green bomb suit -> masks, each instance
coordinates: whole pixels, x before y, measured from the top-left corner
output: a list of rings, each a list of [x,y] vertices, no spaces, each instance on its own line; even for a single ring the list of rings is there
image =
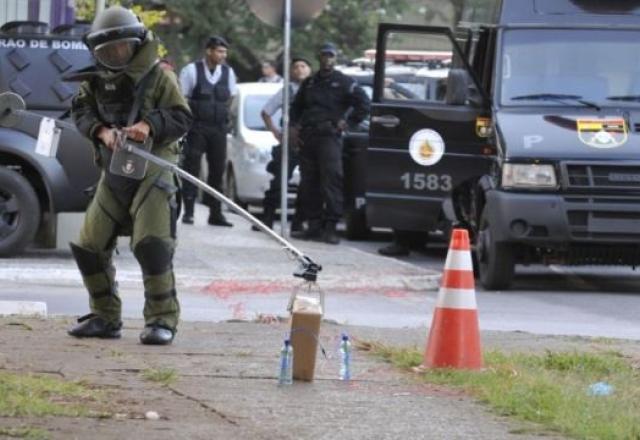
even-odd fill
[[[177,163],[179,155],[178,139],[188,131],[192,118],[188,105],[181,94],[174,75],[156,66],[157,43],[150,32],[129,65],[121,71],[98,70],[95,76],[83,82],[72,104],[72,115],[78,130],[94,143],[97,162],[103,170],[96,192],[88,208],[77,242],[70,244],[90,297],[91,312],[118,329],[121,325],[121,301],[118,295],[112,256],[118,236],[131,236],[130,246],[142,270],[145,293],[144,319],[146,325],[159,325],[176,332],[180,309],[176,294],[172,260],[176,243],[177,189],[173,175],[150,162],[145,176],[141,181],[114,175],[108,171],[112,152],[95,137],[100,126],[125,127],[133,103],[137,85],[147,75],[140,112],[134,121],[144,120],[151,127],[152,153],[173,163]]]

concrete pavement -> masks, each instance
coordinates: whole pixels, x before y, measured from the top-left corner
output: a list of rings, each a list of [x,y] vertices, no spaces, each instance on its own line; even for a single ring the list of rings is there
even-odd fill
[[[411,374],[399,371],[374,357],[360,352],[354,353],[353,380],[347,383],[337,380],[339,364],[336,351],[341,330],[362,340],[382,340],[399,345],[413,345],[424,339],[424,329],[383,331],[365,327],[344,327],[326,323],[322,325],[320,341],[328,352],[328,359],[318,358],[315,382],[283,387],[277,386],[278,353],[287,323],[183,323],[173,345],[168,347],[151,347],[139,345],[137,336],[142,327],[141,321],[126,321],[122,340],[78,340],[65,335],[65,328],[72,323],[69,319],[32,319],[0,318],[0,367],[2,371],[47,375],[69,381],[80,380],[107,393],[107,414],[92,418],[46,417],[0,417],[0,427],[30,426],[47,430],[51,439],[112,439],[116,438],[191,439],[384,439],[414,438],[419,439],[531,439],[540,437],[510,434],[524,425],[494,416],[462,392],[418,382]],[[176,381],[167,386],[145,380],[144,373],[152,369],[175,370]],[[160,420],[146,420],[144,414],[148,411],[158,412]]]

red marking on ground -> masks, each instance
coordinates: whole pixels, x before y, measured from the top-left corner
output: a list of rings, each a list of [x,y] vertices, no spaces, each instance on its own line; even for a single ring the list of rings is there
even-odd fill
[[[397,290],[387,290],[383,292],[384,297],[395,298],[406,298],[408,295],[407,291]]]
[[[215,280],[200,289],[202,293],[211,295],[221,300],[228,300],[237,295],[270,295],[290,292],[297,288],[298,284],[294,282],[290,283],[279,281],[270,281],[266,280],[252,281],[224,280]],[[356,286],[352,287],[346,286],[334,289],[341,294],[379,294],[391,298],[406,298],[417,291],[395,287],[375,285],[370,286]],[[333,293],[329,290],[325,289],[325,293]]]
[[[240,320],[244,320],[245,318],[244,302],[240,302],[239,303],[235,303],[230,305],[229,307],[232,311],[232,319]]]
[[[227,299],[234,295],[251,294],[273,294],[283,292],[291,289],[291,286],[286,285],[285,283],[264,281],[264,282],[237,281],[231,280],[221,280],[219,281],[214,281],[202,288],[202,292],[205,293],[210,294],[220,299],[226,300]]]

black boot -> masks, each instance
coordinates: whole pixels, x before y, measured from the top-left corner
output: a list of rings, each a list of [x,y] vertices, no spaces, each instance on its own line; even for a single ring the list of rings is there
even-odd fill
[[[312,220],[308,222],[308,228],[297,231],[292,231],[290,237],[304,240],[321,241],[323,238],[323,232],[322,225],[321,221],[316,220]]]
[[[302,231],[304,229],[303,220],[295,214],[294,216],[291,223],[291,230],[290,228],[291,233]]]
[[[175,333],[173,330],[159,324],[151,324],[146,326],[140,335],[140,340],[142,344],[149,345],[167,345],[172,343]]]
[[[121,337],[121,331],[122,323],[120,322],[116,323],[116,324],[108,322],[96,314],[91,313],[81,317],[77,320],[78,324],[77,324],[67,331],[69,335],[79,338],[96,338],[115,339]]]
[[[407,256],[410,252],[409,248],[405,245],[396,241],[382,248],[378,249],[378,253],[385,256]]]
[[[264,208],[264,212],[260,219],[265,225],[271,229],[273,229],[273,225],[275,218],[275,210],[270,208]],[[252,227],[253,232],[254,231],[260,231],[261,229],[254,225]]]
[[[234,225],[227,221],[227,220],[224,216],[220,210],[211,209],[208,220],[208,225],[218,226],[231,227]]]
[[[186,198],[184,200],[184,208],[185,210],[182,216],[182,223],[184,224],[188,224],[190,225],[194,223],[194,208],[195,200]]]
[[[336,224],[333,222],[328,222],[325,227],[322,239],[325,243],[336,245],[340,243],[340,238],[337,233],[336,228]]]

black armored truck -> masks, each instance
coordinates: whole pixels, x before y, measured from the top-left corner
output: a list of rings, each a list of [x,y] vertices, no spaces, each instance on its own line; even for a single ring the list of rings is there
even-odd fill
[[[488,289],[506,289],[512,284],[515,264],[617,265],[638,266],[640,262],[640,0],[506,0],[468,3],[463,10],[462,23],[456,29],[385,24],[379,28],[375,80],[368,153],[367,218],[370,225],[411,231],[430,230],[444,217],[471,230],[476,266],[482,285]],[[382,92],[393,79],[384,72],[390,67],[384,53],[400,49],[434,50],[452,54],[447,73],[434,83],[440,93],[429,93],[427,88],[435,85],[422,80],[416,71],[409,87],[419,90],[420,99],[389,98]]]
[[[82,41],[82,35],[87,29],[87,25],[61,26],[50,31],[47,24],[36,22],[10,22],[0,27],[0,256],[14,255],[36,240],[40,246],[54,247],[59,213],[84,211],[90,199],[83,190],[94,185],[100,175],[93,163],[92,147],[75,129],[67,113],[78,84],[63,81],[64,75],[92,64],[91,54]],[[16,110],[25,107],[30,111],[18,116]]]

